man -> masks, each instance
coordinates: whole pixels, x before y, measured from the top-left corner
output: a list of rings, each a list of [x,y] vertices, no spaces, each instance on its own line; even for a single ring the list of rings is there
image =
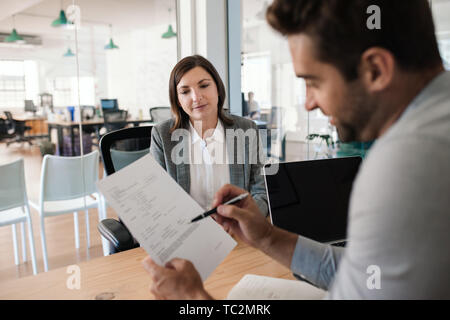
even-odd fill
[[[259,105],[255,99],[254,101],[254,92],[250,91],[249,93],[248,91],[248,99],[249,115],[251,119],[259,119],[260,117],[260,109]]]
[[[277,0],[268,8],[267,17],[270,25],[287,37],[296,74],[305,79],[307,88],[306,110],[319,108],[330,117],[342,141],[368,141],[377,139],[359,172],[352,191],[349,212],[348,245],[345,249],[324,245],[277,228],[266,222],[258,212],[253,200],[249,197],[237,206],[219,206],[215,219],[229,232],[272,257],[309,281],[328,291],[328,299],[421,299],[450,298],[450,196],[450,73],[444,71],[436,42],[431,12],[427,0],[387,0],[381,1],[343,0]],[[152,292],[162,298],[210,298],[191,263],[176,259],[165,267],[157,266],[148,258],[142,262],[153,278]],[[366,22],[369,17],[367,10],[370,5],[378,5],[381,15],[381,29],[371,29]],[[225,186],[216,194],[214,206],[243,191],[233,186]]]

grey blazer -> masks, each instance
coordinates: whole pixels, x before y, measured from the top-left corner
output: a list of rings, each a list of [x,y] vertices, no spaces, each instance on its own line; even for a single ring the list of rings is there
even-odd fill
[[[256,139],[246,138],[245,142],[239,143],[239,139],[234,138],[227,134],[235,132],[236,129],[241,129],[245,132],[249,129],[254,129],[257,134],[256,124],[252,121],[244,118],[232,115],[227,115],[234,120],[234,124],[230,126],[223,123],[227,148],[227,152],[231,163],[229,164],[230,178],[230,183],[243,189],[248,190],[256,202],[261,212],[267,217],[268,212],[267,199],[264,178],[262,174],[262,164],[260,160],[262,157],[256,156],[260,150],[259,135],[256,134]],[[188,128],[184,128],[184,130],[177,130],[171,135],[170,130],[174,123],[174,119],[169,119],[156,125],[152,130],[151,137],[150,152],[154,158],[184,190],[188,193],[190,192],[190,169],[189,160],[190,136]]]

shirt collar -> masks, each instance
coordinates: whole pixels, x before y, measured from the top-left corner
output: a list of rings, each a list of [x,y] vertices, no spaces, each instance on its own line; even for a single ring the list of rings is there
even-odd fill
[[[221,120],[219,118],[216,127],[212,136],[206,139],[208,141],[215,141],[223,143],[224,141],[224,128]],[[202,140],[200,136],[199,136],[197,132],[192,125],[190,121],[189,122],[189,129],[191,136],[191,143],[193,144],[200,140]]]
[[[427,100],[431,98],[442,94],[448,92],[448,82],[450,79],[450,71],[443,71],[430,81],[412,101],[405,110],[399,118],[399,120],[412,110],[422,105],[424,105]]]

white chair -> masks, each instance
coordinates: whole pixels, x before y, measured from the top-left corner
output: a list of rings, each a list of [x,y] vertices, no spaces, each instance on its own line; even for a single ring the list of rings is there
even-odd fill
[[[44,268],[47,273],[48,269],[48,264],[44,217],[54,216],[73,212],[74,217],[75,245],[78,250],[80,246],[79,239],[78,216],[78,211],[85,210],[87,248],[90,248],[89,221],[88,209],[93,208],[97,208],[99,216],[99,221],[105,218],[102,202],[96,186],[98,179],[99,157],[99,153],[97,150],[81,157],[64,157],[48,155],[44,156],[41,174],[41,184],[39,204],[29,203],[39,211],[40,217],[42,249],[43,249]]]
[[[23,258],[24,263],[27,259],[27,253],[25,237],[25,231],[24,222],[28,223],[28,233],[32,262],[33,274],[37,275],[36,257],[31,219],[25,182],[24,169],[24,162],[22,158],[14,162],[0,166],[0,226],[12,225],[14,252],[15,264],[19,265],[19,259],[16,226],[17,223],[21,223]]]

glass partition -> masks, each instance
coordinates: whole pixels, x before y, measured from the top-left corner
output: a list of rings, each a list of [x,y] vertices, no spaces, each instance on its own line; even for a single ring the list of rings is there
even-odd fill
[[[177,47],[176,0],[145,0],[123,1],[97,0],[51,0],[18,2],[13,0],[5,0],[0,21],[0,164],[9,163],[20,157],[24,158],[28,198],[35,203],[39,203],[41,165],[45,154],[69,157],[83,155],[98,149],[100,138],[108,132],[117,129],[151,124],[150,108],[169,106],[168,83],[171,70],[177,61]],[[80,250],[75,250],[73,243],[73,222],[69,220],[67,236],[62,242],[60,253],[65,254],[67,259],[51,257],[56,251],[51,248],[55,239],[62,236],[57,226],[72,217],[54,217],[54,222],[46,226],[50,268],[74,263],[103,254],[96,227],[97,211],[90,209],[92,247],[86,251],[82,241]],[[127,143],[125,149],[117,147],[118,157],[124,156],[121,152],[135,151],[136,146]],[[39,221],[33,212],[33,221],[38,231]],[[103,164],[99,161],[99,175],[103,177]],[[120,118],[112,114],[120,112]],[[15,263],[11,257],[7,262]],[[107,213],[114,215],[110,208]]]
[[[440,1],[430,1],[432,8],[433,15],[435,23],[437,37],[440,51],[446,70],[450,70],[450,21],[449,17],[450,7],[450,0],[442,0]]]
[[[268,1],[256,0],[241,0],[242,13],[242,51],[241,88],[245,101],[244,116],[258,120],[267,124],[267,128],[271,130],[268,152],[270,157],[283,161],[292,161],[358,155],[364,156],[371,144],[355,142],[351,143],[340,143],[336,130],[329,122],[328,118],[319,109],[308,113],[304,107],[306,95],[305,81],[295,76],[287,40],[271,28],[265,20],[265,13],[268,5]]]

